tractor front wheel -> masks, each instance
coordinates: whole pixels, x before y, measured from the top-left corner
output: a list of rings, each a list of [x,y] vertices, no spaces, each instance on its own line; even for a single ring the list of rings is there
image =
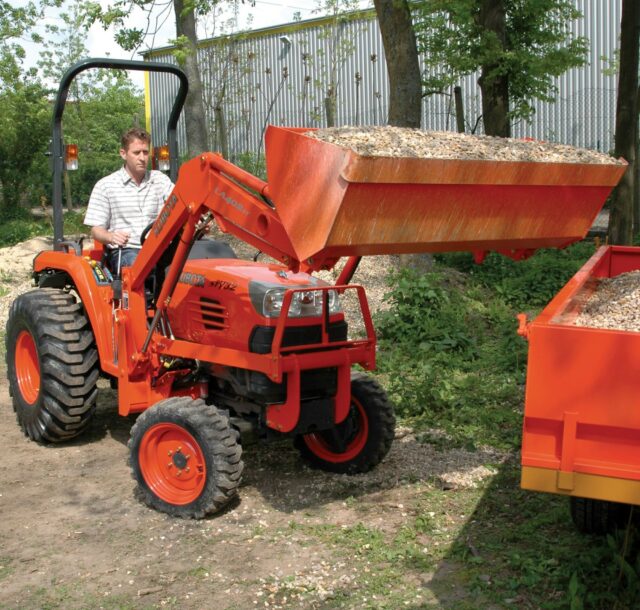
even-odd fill
[[[98,359],[93,333],[82,306],[72,294],[56,289],[41,288],[19,295],[11,306],[6,329],[6,356],[10,392],[19,425],[27,436],[36,441],[61,442],[75,437],[86,428],[94,412],[99,372]]]
[[[137,486],[137,494],[141,501],[155,509],[177,517],[190,518],[201,518],[222,509],[237,496],[237,489],[240,483],[243,466],[237,432],[230,424],[228,416],[214,406],[208,405],[201,399],[194,400],[187,397],[173,397],[161,401],[141,414],[132,428],[129,444],[130,454],[130,463]]]
[[[393,408],[381,386],[372,378],[360,373],[353,373],[351,381],[351,404],[349,414],[345,420],[330,430],[297,436],[295,443],[305,461],[312,467],[331,472],[353,474],[367,472],[379,464],[389,451],[394,437],[395,419]]]

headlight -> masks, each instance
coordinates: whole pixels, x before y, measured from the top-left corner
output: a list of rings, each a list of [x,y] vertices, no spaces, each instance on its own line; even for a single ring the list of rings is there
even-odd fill
[[[322,315],[323,291],[317,290],[305,290],[293,294],[287,317],[316,317]],[[269,317],[278,317],[282,310],[286,289],[282,288],[271,288],[265,292],[262,303],[262,315]],[[334,314],[341,311],[341,306],[338,293],[334,290],[329,290],[325,292],[329,305],[329,313]]]

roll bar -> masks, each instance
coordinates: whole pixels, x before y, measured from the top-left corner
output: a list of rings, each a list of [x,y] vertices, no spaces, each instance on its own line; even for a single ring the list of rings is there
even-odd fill
[[[184,105],[188,90],[188,82],[186,74],[178,67],[171,64],[119,59],[88,58],[78,62],[69,68],[63,76],[54,102],[51,151],[53,162],[53,191],[52,195],[54,239],[54,250],[62,250],[64,240],[63,227],[62,190],[64,163],[64,146],[62,130],[62,118],[70,86],[73,80],[79,73],[92,68],[101,68],[157,72],[163,72],[173,74],[179,79],[179,88],[168,120],[167,131],[167,139],[170,155],[170,176],[173,182],[177,180],[178,162],[177,137],[177,125],[180,114]]]

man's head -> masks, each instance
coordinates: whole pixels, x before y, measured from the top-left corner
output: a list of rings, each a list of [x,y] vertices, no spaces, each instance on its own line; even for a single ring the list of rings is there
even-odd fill
[[[133,178],[139,183],[143,179],[147,169],[150,149],[150,137],[149,133],[142,129],[136,128],[132,128],[122,135],[121,144],[120,155],[124,162],[125,169],[129,174]]]

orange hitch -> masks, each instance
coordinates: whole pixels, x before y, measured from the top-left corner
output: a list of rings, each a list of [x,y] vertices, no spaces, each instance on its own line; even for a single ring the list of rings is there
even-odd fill
[[[521,313],[516,316],[518,320],[519,324],[517,334],[528,340],[530,331],[527,316],[525,313]]]

